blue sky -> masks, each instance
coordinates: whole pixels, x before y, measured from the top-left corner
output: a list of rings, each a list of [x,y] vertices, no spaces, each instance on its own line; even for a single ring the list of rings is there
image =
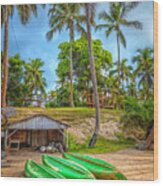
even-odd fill
[[[30,58],[40,58],[45,63],[43,70],[45,71],[44,76],[47,82],[47,92],[55,87],[57,78],[55,73],[58,63],[57,57],[59,52],[58,45],[62,42],[69,40],[69,35],[68,31],[64,30],[61,34],[57,33],[54,34],[54,38],[49,42],[46,38],[46,34],[49,29],[48,20],[48,6],[44,9],[39,7],[38,12],[38,18],[32,17],[27,25],[22,25],[19,19],[17,12],[15,10],[13,18],[10,19],[9,30],[9,56],[16,55],[14,54],[20,53],[22,59],[26,60],[26,61]],[[126,38],[127,44],[127,48],[125,49],[121,45],[121,58],[127,58],[129,63],[131,63],[132,57],[135,55],[138,48],[153,47],[153,2],[144,1],[139,4],[138,7],[133,10],[128,14],[127,18],[130,20],[139,20],[143,25],[143,30],[137,30],[130,28],[122,28],[124,34]],[[108,50],[112,53],[113,59],[115,62],[117,59],[117,52],[116,37],[114,33],[108,38],[105,37],[104,31],[99,31],[95,32],[93,29],[93,39],[99,39],[103,42],[103,47]],[[98,13],[104,10],[109,11],[109,3],[99,3],[97,7],[96,14],[96,24],[102,22],[98,20]],[[3,28],[2,30],[2,49],[3,47]],[[80,35],[76,34],[76,38],[80,38]]]

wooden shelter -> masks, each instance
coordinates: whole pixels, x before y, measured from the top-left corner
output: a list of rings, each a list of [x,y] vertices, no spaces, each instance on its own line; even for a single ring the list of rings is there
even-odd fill
[[[58,142],[62,144],[63,146],[68,148],[68,134],[67,130],[69,126],[66,124],[62,123],[59,121],[55,120],[47,115],[40,114],[38,115],[34,115],[12,123],[11,122],[8,128],[8,142],[9,144],[18,142],[17,143],[21,146],[19,147],[24,146],[37,147],[45,145],[47,145],[51,142]]]
[[[112,108],[110,109],[114,108],[114,106],[112,103],[110,106],[109,101],[110,99],[111,101],[111,96],[109,92],[101,91],[102,92],[98,92],[99,96],[99,101],[101,109],[102,108]],[[91,91],[87,91],[82,95],[82,99],[85,100],[87,106],[90,107],[94,107],[95,105],[94,95]]]

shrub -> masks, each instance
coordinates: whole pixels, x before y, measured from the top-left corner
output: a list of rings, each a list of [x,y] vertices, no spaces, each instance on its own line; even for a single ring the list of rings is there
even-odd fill
[[[123,127],[124,131],[133,133],[131,132],[135,130],[135,129],[140,130],[144,130],[142,131],[147,132],[148,128],[152,126],[154,121],[154,103],[153,99],[144,101],[140,101],[135,98],[131,97],[130,97],[124,101],[125,109],[125,113],[121,118],[121,122],[123,125]]]

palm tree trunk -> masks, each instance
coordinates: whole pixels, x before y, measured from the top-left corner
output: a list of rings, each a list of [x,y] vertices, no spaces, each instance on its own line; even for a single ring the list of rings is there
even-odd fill
[[[125,91],[125,80],[123,79],[122,83],[123,91]]]
[[[120,89],[120,45],[119,36],[117,33],[117,45],[118,59],[117,67],[118,73],[118,89]]]
[[[86,4],[86,9],[87,25],[87,34],[88,46],[89,58],[91,73],[92,82],[93,86],[94,96],[95,105],[96,113],[96,120],[95,129],[92,137],[89,143],[89,147],[93,147],[95,145],[99,131],[100,127],[100,112],[99,101],[99,97],[97,87],[96,71],[95,68],[94,59],[92,45],[92,38],[91,31],[90,14],[90,4]]]
[[[126,89],[128,93],[128,96],[130,96],[130,92],[129,88],[130,80],[128,79],[127,78],[126,83],[127,89]]]
[[[74,33],[73,26],[73,22],[72,20],[72,25],[70,27],[70,55],[69,53],[70,57],[70,106],[73,107],[74,107],[73,92],[73,55],[72,48],[72,44],[74,40]]]
[[[146,76],[146,84],[147,82],[146,87],[146,98],[144,99],[148,100],[149,98],[149,94],[150,88],[148,82],[148,78]]]
[[[2,94],[2,107],[6,107],[6,96],[7,92],[8,78],[8,25],[9,19],[7,10],[7,6],[6,5],[6,9],[5,14],[6,12],[5,18],[4,39],[4,60],[3,58],[4,62],[4,77],[3,81]]]
[[[139,149],[141,150],[145,150],[150,149],[151,146],[154,140],[154,126],[153,124],[148,135],[144,143],[139,145]]]

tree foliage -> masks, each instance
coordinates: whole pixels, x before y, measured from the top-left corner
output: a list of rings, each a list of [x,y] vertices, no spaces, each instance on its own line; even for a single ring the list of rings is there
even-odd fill
[[[154,123],[154,101],[152,98],[148,100],[144,101],[138,101],[136,98],[132,97],[127,97],[125,101],[125,113],[121,118],[121,122],[123,123],[123,127],[125,131],[131,133],[131,131],[135,128],[140,128],[144,130],[144,131],[148,131],[148,129],[152,127]]]
[[[90,67],[88,59],[88,50],[87,41],[85,38],[81,38],[73,42],[73,53],[74,59],[73,63],[74,71],[74,92],[76,88],[76,91],[80,93],[79,94],[86,90],[92,90],[91,81]],[[98,86],[99,91],[105,83],[104,81],[108,74],[113,63],[112,60],[112,56],[110,52],[103,48],[102,43],[100,40],[93,40],[93,48],[95,55],[94,54],[96,72],[98,84]],[[58,57],[59,61],[58,67],[56,71],[58,78],[58,83],[60,87],[64,87],[66,82],[67,84],[69,81],[69,61],[68,59],[69,53],[68,53],[70,45],[69,42],[64,42],[59,45],[60,52]]]
[[[43,72],[41,68],[43,67],[44,63],[39,59],[32,59],[27,62],[26,61],[21,59],[20,54],[16,54],[15,56],[11,56],[9,59],[9,67],[8,65],[9,72],[9,76],[7,94],[7,101],[9,105],[16,106],[26,106],[30,104],[33,96],[35,92],[37,95],[37,91],[39,91],[43,94],[45,94],[46,81],[44,77],[43,76],[44,70]],[[3,80],[3,78],[4,73],[3,72],[3,67],[2,69],[2,73],[1,74]],[[3,54],[2,56],[2,65],[3,63]]]
[[[106,37],[111,37],[109,36],[113,33],[116,33],[117,47],[118,58],[117,63],[117,67],[118,75],[117,80],[118,80],[117,84],[119,84],[116,86],[120,87],[120,83],[122,76],[121,78],[120,71],[121,66],[120,51],[120,44],[122,44],[126,49],[127,44],[125,36],[123,32],[123,28],[125,27],[129,28],[142,29],[142,23],[136,20],[128,20],[127,15],[128,13],[138,5],[138,3],[132,2],[118,2],[114,3],[110,3],[109,10],[110,11],[104,11],[99,14],[99,19],[103,20],[103,23],[100,24],[96,26],[96,30],[102,30],[104,29]]]

